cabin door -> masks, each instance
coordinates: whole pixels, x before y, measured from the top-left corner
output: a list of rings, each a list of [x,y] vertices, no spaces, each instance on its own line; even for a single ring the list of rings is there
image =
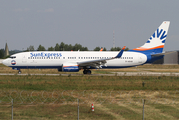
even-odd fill
[[[142,63],[142,56],[140,55],[138,55],[138,63]]]
[[[24,63],[28,62],[27,61],[26,55],[23,55],[22,58],[22,62]]]

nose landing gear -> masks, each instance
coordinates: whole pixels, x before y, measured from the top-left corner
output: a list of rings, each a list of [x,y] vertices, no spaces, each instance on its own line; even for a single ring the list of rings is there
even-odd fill
[[[18,73],[21,74],[21,70],[19,70]]]

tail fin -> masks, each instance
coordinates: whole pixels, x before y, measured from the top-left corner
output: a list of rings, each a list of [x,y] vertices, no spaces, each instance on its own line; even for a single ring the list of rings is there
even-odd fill
[[[151,52],[155,54],[158,53],[162,53],[163,51],[163,50],[165,43],[168,31],[169,25],[170,25],[170,21],[164,21],[158,28],[154,33],[143,46],[136,48],[132,50],[129,51],[147,52]]]

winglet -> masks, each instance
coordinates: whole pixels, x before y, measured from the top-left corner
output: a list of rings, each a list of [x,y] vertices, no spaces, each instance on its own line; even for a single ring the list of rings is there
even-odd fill
[[[101,48],[100,51],[103,51],[103,48]]]
[[[124,51],[126,46],[125,45],[115,58],[120,58],[122,56],[123,52]]]

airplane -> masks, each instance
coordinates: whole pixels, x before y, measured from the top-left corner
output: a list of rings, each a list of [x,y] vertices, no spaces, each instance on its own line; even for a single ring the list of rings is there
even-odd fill
[[[140,47],[126,51],[124,51],[125,47],[126,46],[123,47],[121,51],[114,51],[116,52],[110,51],[39,51],[23,52],[12,55],[8,58],[4,60],[3,61],[2,63],[7,66],[12,67],[12,69],[18,70],[18,73],[21,73],[21,69],[58,69],[58,71],[67,72],[77,72],[83,69],[83,74],[91,74],[91,69],[108,69],[132,67],[142,65],[147,63],[151,63],[157,60],[162,58],[165,54],[163,51],[170,23],[170,21],[164,21],[151,36],[147,41],[145,44]]]

